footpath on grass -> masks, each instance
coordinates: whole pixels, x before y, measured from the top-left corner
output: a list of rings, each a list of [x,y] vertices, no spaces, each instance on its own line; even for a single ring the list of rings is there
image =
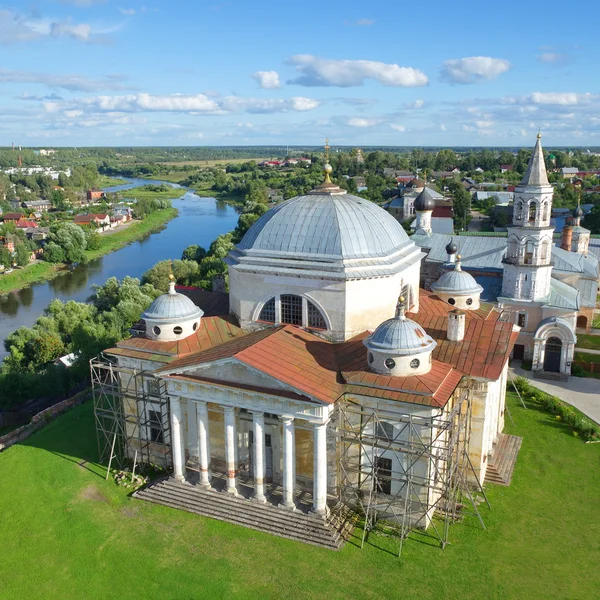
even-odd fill
[[[112,233],[100,236],[100,244],[97,249],[84,251],[89,261],[118,250],[131,243],[136,241],[161,228],[168,222],[177,216],[178,212],[176,208],[169,208],[153,212],[140,221],[135,221],[128,227]],[[67,265],[60,263],[56,264],[40,261],[20,269],[16,269],[13,273],[0,276],[0,294],[4,294],[24,288],[36,283],[52,279],[65,269]]]
[[[527,379],[530,385],[559,398],[565,402],[572,405],[591,419],[600,424],[600,395],[598,392],[598,382],[590,378],[577,377],[571,376],[568,381],[561,381],[538,379],[533,379],[531,372],[516,367],[509,369],[513,377],[518,376]]]

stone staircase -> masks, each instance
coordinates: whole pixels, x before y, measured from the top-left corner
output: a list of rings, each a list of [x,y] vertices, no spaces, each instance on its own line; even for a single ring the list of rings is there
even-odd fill
[[[509,435],[501,433],[494,447],[494,452],[488,459],[488,465],[485,480],[486,483],[493,483],[506,486],[510,485],[516,461],[522,442],[522,438],[517,436]]]
[[[292,511],[275,505],[278,495],[273,495],[263,504],[211,488],[206,488],[187,482],[180,482],[172,478],[166,478],[152,483],[134,493],[133,497],[140,499],[246,527],[278,536],[338,551],[349,537],[353,527],[353,512],[340,502],[335,503],[329,508],[327,517],[308,512],[308,504],[298,501],[298,510]]]

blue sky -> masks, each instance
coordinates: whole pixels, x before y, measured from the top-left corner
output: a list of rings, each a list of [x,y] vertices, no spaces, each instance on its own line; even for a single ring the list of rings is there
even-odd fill
[[[49,0],[0,2],[0,145],[48,146],[57,145],[177,145],[320,144],[327,135],[332,145],[532,145],[539,126],[543,129],[545,145],[600,145],[600,49],[596,41],[600,9],[597,1],[580,0],[574,13],[557,0],[506,0],[501,3],[461,0],[451,3],[434,0],[427,3],[342,1],[252,2],[245,0],[148,1],[104,0]]]

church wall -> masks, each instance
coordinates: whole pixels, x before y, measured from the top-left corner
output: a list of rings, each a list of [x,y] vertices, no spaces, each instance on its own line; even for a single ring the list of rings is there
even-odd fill
[[[346,300],[347,320],[346,327],[347,339],[367,330],[373,330],[384,321],[394,316],[398,299],[402,291],[403,285],[410,284],[413,310],[418,310],[419,262],[393,276],[378,278],[348,281],[346,288]]]
[[[272,297],[283,294],[293,294],[307,297],[323,310],[331,324],[332,334],[335,339],[343,340],[346,305],[345,283],[328,280],[297,277],[280,276],[268,274],[239,273],[236,268],[230,266],[229,271],[230,301],[231,312],[238,317],[241,327],[246,329],[252,326],[255,316],[257,317],[261,306]]]

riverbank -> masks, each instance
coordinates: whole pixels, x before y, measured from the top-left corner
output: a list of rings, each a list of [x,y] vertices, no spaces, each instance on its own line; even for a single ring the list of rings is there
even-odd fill
[[[131,243],[161,229],[164,225],[177,216],[178,212],[177,208],[168,208],[151,213],[141,221],[137,221],[127,228],[109,235],[101,236],[100,248],[93,250],[86,250],[85,254],[88,260],[93,260],[118,250]],[[10,292],[19,290],[35,283],[49,280],[57,276],[67,266],[61,263],[55,264],[44,262],[38,262],[21,269],[17,269],[13,273],[0,276],[0,294],[6,294]]]
[[[188,188],[169,188],[169,190],[161,191],[146,190],[142,188],[133,188],[120,193],[123,197],[125,199],[133,198],[137,200],[168,200],[177,199],[184,195],[188,190]]]
[[[96,185],[97,188],[102,189],[106,187],[110,187],[118,185],[122,185],[127,184],[127,180],[120,178],[114,178],[109,176],[103,175],[99,175]]]

